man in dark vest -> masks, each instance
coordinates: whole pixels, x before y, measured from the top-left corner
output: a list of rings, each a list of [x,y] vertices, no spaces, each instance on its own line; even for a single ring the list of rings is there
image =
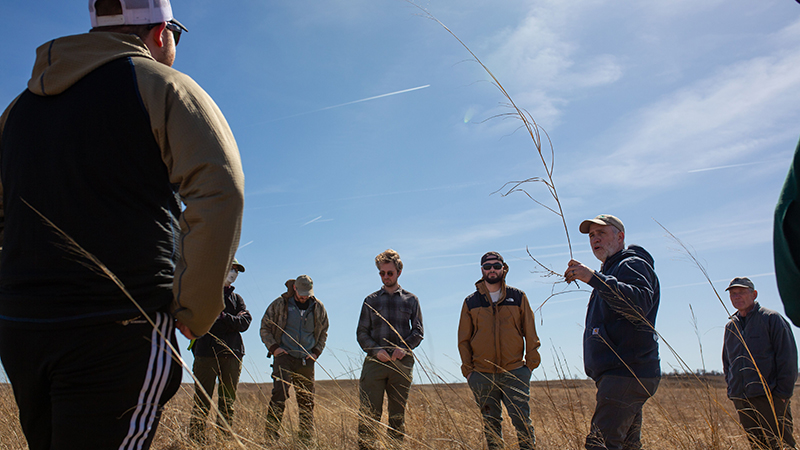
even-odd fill
[[[286,282],[287,291],[271,303],[262,318],[260,332],[262,341],[268,349],[268,356],[274,356],[272,379],[273,388],[268,410],[266,429],[267,440],[275,442],[278,438],[286,401],[289,395],[289,388],[294,385],[299,411],[299,441],[309,445],[314,437],[314,419],[313,415],[314,403],[315,362],[325,348],[329,323],[324,304],[314,296],[313,281],[308,275],[302,275]]]
[[[163,405],[178,390],[182,373],[168,344],[176,349],[175,328],[191,339],[207,333],[223,308],[223,284],[240,237],[244,181],[238,149],[228,124],[216,104],[190,77],[171,68],[179,38],[187,29],[174,19],[169,1],[89,0],[91,32],[55,39],[40,46],[27,89],[0,115],[0,237],[0,355],[17,402],[22,429],[32,450],[55,448],[150,448]]]

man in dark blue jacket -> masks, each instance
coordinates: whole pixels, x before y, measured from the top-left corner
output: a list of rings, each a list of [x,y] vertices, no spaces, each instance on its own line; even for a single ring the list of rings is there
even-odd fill
[[[224,298],[225,308],[220,314],[208,333],[192,342],[191,347],[194,357],[193,372],[196,378],[193,413],[190,423],[190,438],[196,442],[205,442],[205,420],[209,412],[215,384],[219,379],[217,428],[224,436],[229,436],[234,412],[234,405],[245,350],[241,334],[249,328],[252,318],[241,296],[235,293],[233,284],[240,272],[245,272],[245,268],[235,257],[224,285]]]
[[[580,226],[581,233],[589,235],[592,252],[602,263],[600,271],[595,271],[575,260],[570,260],[565,276],[567,283],[580,279],[593,288],[588,304],[583,344],[585,372],[595,381],[597,388],[597,403],[585,449],[632,450],[641,449],[642,406],[656,392],[660,379],[660,363],[655,325],[660,298],[659,282],[654,270],[654,259],[644,248],[633,245],[626,248],[624,224],[614,216],[604,214],[582,222]]]
[[[751,280],[745,277],[737,277],[732,280],[727,288],[732,304],[737,311],[725,327],[723,351],[723,367],[727,384],[727,395],[734,403],[741,423],[753,449],[772,449],[795,448],[796,444],[793,434],[790,400],[798,373],[798,357],[796,344],[789,324],[776,312],[761,306],[755,300],[758,294]]]

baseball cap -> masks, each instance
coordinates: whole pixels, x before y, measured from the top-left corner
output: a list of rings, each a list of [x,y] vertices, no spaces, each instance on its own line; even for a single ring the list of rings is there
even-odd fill
[[[745,277],[736,277],[731,281],[729,285],[726,289],[726,291],[734,287],[740,287],[747,288],[751,290],[755,290],[753,282],[749,278]]]
[[[242,264],[241,265],[235,257],[232,262],[232,266],[236,268],[238,272],[245,272],[245,268]]]
[[[620,231],[625,232],[624,226],[621,220],[616,217],[612,215],[606,214],[600,214],[594,218],[585,220],[581,223],[579,229],[581,233],[585,234],[589,233],[590,226],[592,223],[597,224],[603,226],[609,225],[613,226]]]
[[[301,275],[296,278],[294,285],[297,291],[297,294],[301,296],[313,296],[313,282],[311,278],[307,275]]]
[[[485,263],[486,261],[493,260],[498,260],[503,263],[503,258],[498,252],[490,251],[483,255],[481,259],[481,264]]]
[[[166,22],[171,22],[177,25],[184,31],[188,31],[184,26],[174,19],[171,6],[169,0],[118,0],[122,8],[122,14],[112,15],[98,16],[95,7],[96,0],[89,0],[89,8],[91,23],[92,27],[114,26],[127,25],[142,25]]]

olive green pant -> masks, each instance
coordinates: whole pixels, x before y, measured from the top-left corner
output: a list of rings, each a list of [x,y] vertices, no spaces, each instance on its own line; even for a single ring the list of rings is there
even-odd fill
[[[310,359],[293,357],[286,353],[274,357],[272,379],[273,377],[273,387],[267,415],[266,430],[267,439],[273,441],[278,439],[286,402],[289,397],[289,387],[294,386],[299,412],[299,437],[301,441],[307,442],[312,439],[314,432],[314,418],[313,411],[314,407],[315,377],[315,362]]]
[[[402,359],[384,363],[370,356],[365,359],[362,369],[359,385],[360,408],[359,412],[358,445],[360,450],[370,450],[376,448],[376,430],[379,426],[383,409],[384,392],[388,399],[388,436],[395,445],[402,443],[404,435],[404,425],[405,409],[412,380],[414,360],[413,355],[407,355]]]

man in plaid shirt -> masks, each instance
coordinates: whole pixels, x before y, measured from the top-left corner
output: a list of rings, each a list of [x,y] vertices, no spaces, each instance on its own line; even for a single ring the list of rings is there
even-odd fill
[[[378,255],[375,260],[383,285],[381,289],[369,295],[364,301],[357,328],[357,340],[367,355],[363,364],[359,387],[360,405],[358,435],[359,450],[376,449],[375,432],[380,425],[384,394],[388,396],[388,436],[398,448],[404,438],[404,414],[412,378],[414,359],[412,352],[423,340],[422,316],[418,298],[413,294],[401,288],[397,281],[402,271],[403,265],[398,253],[390,249]]]

